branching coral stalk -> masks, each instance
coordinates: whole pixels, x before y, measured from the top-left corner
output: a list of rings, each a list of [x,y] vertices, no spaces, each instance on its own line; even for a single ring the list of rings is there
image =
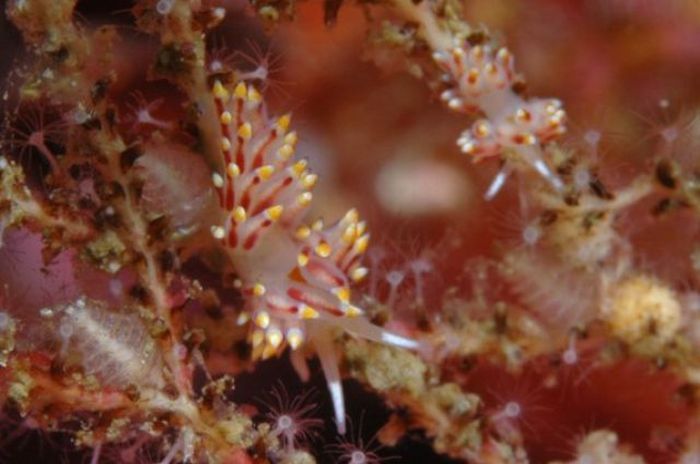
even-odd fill
[[[159,392],[146,402],[147,406],[154,410],[172,411],[182,416],[195,432],[197,439],[204,439],[214,444],[211,455],[223,460],[220,454],[235,448],[235,438],[227,439],[225,433],[227,425],[225,421],[219,424],[209,422],[213,419],[202,412],[195,402],[193,388],[193,368],[187,349],[182,342],[184,335],[181,321],[173,315],[173,303],[168,294],[168,277],[160,269],[157,251],[149,240],[149,231],[147,223],[130,188],[129,176],[122,171],[119,164],[119,156],[126,148],[120,139],[102,140],[101,145],[108,148],[109,172],[115,181],[122,185],[124,192],[124,200],[118,207],[125,224],[122,237],[134,251],[143,257],[143,267],[141,271],[142,285],[147,289],[156,320],[162,322],[166,332],[159,338],[160,352],[169,373],[168,378],[172,381],[178,393],[176,398],[171,398]],[[191,449],[194,444],[187,444],[183,449]],[[216,429],[221,428],[224,433]]]
[[[61,231],[66,239],[75,240],[84,240],[92,236],[93,232],[88,224],[63,210],[55,211],[50,211],[34,197],[31,191],[26,185],[23,170],[14,162],[9,160],[0,153],[0,213],[1,221],[7,226],[20,224],[25,221],[33,225],[39,225],[55,230]],[[1,232],[5,228],[0,228]]]
[[[142,273],[143,283],[152,298],[153,307],[155,312],[154,316],[162,320],[167,330],[167,336],[164,342],[163,356],[173,376],[181,397],[188,399],[191,395],[191,373],[184,365],[180,350],[181,329],[172,317],[172,307],[167,294],[167,283],[159,268],[155,252],[148,242],[148,225],[146,221],[138,207],[138,203],[130,186],[130,180],[120,167],[120,155],[127,148],[119,138],[109,139],[105,138],[98,143],[107,149],[108,170],[105,174],[120,185],[124,194],[124,201],[117,204],[124,222],[124,226],[122,238],[129,243],[134,251],[143,257],[145,268]]]

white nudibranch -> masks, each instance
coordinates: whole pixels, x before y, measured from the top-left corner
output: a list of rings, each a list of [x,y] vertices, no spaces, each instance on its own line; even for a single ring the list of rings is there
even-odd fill
[[[260,94],[253,86],[240,82],[230,90],[217,80],[212,89],[220,131],[221,167],[211,175],[222,212],[219,222],[211,228],[211,233],[227,250],[247,299],[247,309],[238,322],[251,324],[250,337],[254,359],[265,359],[282,353],[288,345],[293,351],[306,343],[312,344],[319,357],[332,396],[339,433],[345,432],[345,415],[342,388],[333,341],[333,330],[336,326],[355,336],[414,350],[419,343],[372,324],[364,317],[363,310],[352,303],[350,285],[367,275],[360,261],[369,243],[369,235],[356,210],[352,209],[333,225],[326,228],[321,220],[307,225],[303,219],[311,201],[316,176],[308,171],[306,160],[294,158],[298,135],[289,129],[290,115],[273,119],[268,117]]]
[[[538,98],[524,99],[513,90],[520,80],[514,68],[513,56],[506,48],[494,49],[488,45],[473,45],[457,40],[451,48],[433,52],[433,59],[443,72],[443,81],[447,86],[440,96],[447,106],[454,111],[483,114],[483,118],[477,120],[456,140],[461,151],[476,161],[492,157],[514,156],[539,174],[557,191],[563,188],[562,182],[544,160],[541,145],[557,138],[566,132],[566,114],[559,100]],[[492,182],[485,195],[487,199],[493,198],[504,184],[511,168],[505,165]]]

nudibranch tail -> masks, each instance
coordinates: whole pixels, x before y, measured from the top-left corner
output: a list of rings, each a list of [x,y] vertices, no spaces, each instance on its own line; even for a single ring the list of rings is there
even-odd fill
[[[241,82],[231,89],[217,81],[212,89],[220,131],[221,168],[211,176],[222,212],[219,224],[212,227],[211,233],[227,249],[247,301],[247,307],[239,319],[239,323],[250,323],[250,339],[254,359],[264,359],[281,354],[288,346],[294,351],[308,341],[319,354],[332,397],[339,431],[345,431],[342,386],[333,344],[333,329],[339,328],[361,338],[411,349],[417,348],[417,342],[385,330],[366,319],[363,310],[352,303],[350,286],[364,278],[369,271],[360,263],[369,243],[366,223],[360,220],[357,210],[351,209],[333,225],[326,228],[321,220],[308,224],[303,222],[305,213],[313,198],[311,193],[318,177],[307,170],[307,161],[294,159],[297,135],[289,129],[291,118],[287,115],[275,119],[268,117],[260,94],[254,87]]]

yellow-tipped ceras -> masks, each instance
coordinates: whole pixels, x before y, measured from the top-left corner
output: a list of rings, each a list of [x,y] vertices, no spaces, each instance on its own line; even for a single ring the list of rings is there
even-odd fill
[[[250,338],[254,357],[263,359],[282,353],[288,345],[295,357],[296,349],[306,343],[312,344],[319,355],[333,401],[338,429],[342,434],[345,430],[344,400],[333,342],[333,327],[339,327],[356,336],[405,348],[417,348],[417,342],[389,332],[369,322],[360,308],[351,303],[350,284],[362,279],[367,273],[360,260],[368,246],[369,235],[356,210],[352,209],[331,227],[324,227],[321,220],[308,226],[302,221],[313,197],[311,192],[318,178],[307,170],[307,161],[294,158],[298,135],[289,131],[290,115],[274,119],[268,118],[261,96],[255,88],[242,82],[229,89],[217,80],[212,89],[220,130],[221,169],[212,175],[222,213],[220,222],[212,228],[212,233],[227,249],[247,299],[247,309],[239,321],[251,325]]]

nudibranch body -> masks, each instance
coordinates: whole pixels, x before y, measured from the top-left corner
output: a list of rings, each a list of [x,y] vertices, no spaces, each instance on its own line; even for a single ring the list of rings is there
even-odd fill
[[[443,73],[442,79],[448,86],[441,94],[441,98],[452,110],[483,115],[461,134],[457,142],[462,152],[471,156],[475,162],[492,157],[501,157],[508,153],[533,168],[557,190],[562,190],[563,184],[543,159],[542,144],[554,140],[566,132],[566,114],[559,100],[535,98],[526,99],[513,90],[523,84],[515,71],[512,54],[506,48],[494,49],[488,45],[473,45],[457,40],[452,47],[434,51],[433,58]],[[510,168],[504,166],[492,183],[486,194],[487,199],[493,198],[503,184]]]
[[[222,213],[220,221],[211,229],[212,235],[224,245],[230,257],[247,300],[247,307],[241,318],[241,323],[250,322],[250,338],[254,358],[263,359],[282,353],[288,345],[293,351],[306,342],[313,345],[319,357],[330,389],[339,431],[344,434],[345,422],[343,395],[333,342],[333,329],[337,327],[359,337],[407,348],[417,348],[415,341],[392,333],[368,321],[360,308],[352,304],[350,285],[363,279],[368,271],[360,262],[368,245],[369,235],[356,210],[352,209],[333,225],[326,228],[321,220],[309,225],[302,221],[312,198],[312,191],[317,177],[308,171],[306,160],[294,158],[297,134],[289,129],[290,117],[269,118],[261,96],[254,86],[240,82],[232,90],[217,81],[212,89],[220,126],[221,171],[212,175]]]

